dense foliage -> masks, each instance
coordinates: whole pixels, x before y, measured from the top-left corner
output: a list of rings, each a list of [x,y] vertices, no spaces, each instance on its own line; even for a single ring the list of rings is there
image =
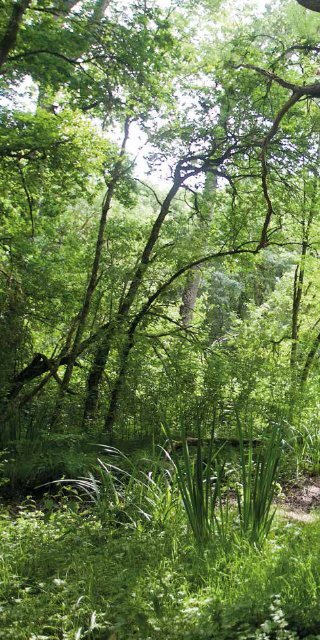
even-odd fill
[[[233,3],[229,0],[2,0],[0,27],[0,407],[0,488],[7,505],[1,513],[4,576],[0,591],[4,616],[3,637],[30,640],[45,638],[221,638],[292,639],[320,633],[317,520],[296,526],[276,514],[275,502],[284,499],[289,485],[320,471],[319,374],[320,333],[319,324],[319,162],[320,156],[319,7],[316,0]],[[56,482],[63,478],[60,490],[55,498]]]

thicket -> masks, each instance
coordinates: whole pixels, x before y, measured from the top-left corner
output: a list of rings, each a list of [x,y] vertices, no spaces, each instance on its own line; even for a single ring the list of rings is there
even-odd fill
[[[1,4],[0,41],[0,407],[0,494],[12,504],[3,509],[1,525],[4,538],[2,595],[5,636],[31,640],[43,638],[179,638],[296,638],[318,633],[317,522],[296,528],[275,517],[275,501],[290,482],[320,471],[319,379],[319,109],[319,15],[300,7],[308,2],[284,1],[262,6],[254,2],[234,7],[232,2],[180,0],[80,0],[4,0]],[[33,498],[19,508],[16,503],[27,494]],[[51,496],[62,478],[58,500]],[[37,609],[31,622],[30,608]]]

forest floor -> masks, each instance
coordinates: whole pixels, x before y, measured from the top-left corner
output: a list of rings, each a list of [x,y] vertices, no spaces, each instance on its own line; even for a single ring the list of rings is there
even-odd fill
[[[320,507],[320,475],[307,477],[302,480],[288,486],[284,491],[284,496],[278,510],[279,514],[287,517],[290,519],[302,522],[310,522],[317,518],[319,512],[317,511]]]
[[[286,484],[277,503],[277,513],[270,536],[261,549],[257,549],[243,539],[226,541],[226,546],[214,541],[203,551],[190,539],[183,514],[171,506],[164,517],[165,504],[161,503],[152,520],[138,519],[134,527],[130,521],[115,523],[114,516],[75,499],[75,493],[61,494],[58,503],[51,494],[5,505],[0,509],[0,536],[2,543],[0,558],[0,640],[288,640],[320,640],[319,605],[320,601],[320,474]]]

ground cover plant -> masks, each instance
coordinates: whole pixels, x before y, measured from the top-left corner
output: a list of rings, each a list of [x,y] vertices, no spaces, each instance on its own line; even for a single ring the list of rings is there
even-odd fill
[[[309,525],[277,520],[272,535],[261,552],[243,540],[227,550],[215,542],[200,553],[180,523],[178,530],[176,518],[167,519],[166,525],[139,523],[134,529],[130,522],[114,527],[113,520],[102,522],[92,510],[81,509],[69,500],[50,513],[45,506],[40,510],[29,500],[13,514],[4,512],[1,519],[2,537],[2,579],[1,583],[2,637],[29,638],[121,637],[154,638],[275,638],[318,637],[319,577],[319,523],[317,519]]]
[[[318,0],[240,0],[3,0],[0,4],[0,557],[0,637],[18,640],[111,640],[142,639],[291,640],[320,638],[319,587],[320,424],[319,419],[319,193],[319,56],[320,8]]]

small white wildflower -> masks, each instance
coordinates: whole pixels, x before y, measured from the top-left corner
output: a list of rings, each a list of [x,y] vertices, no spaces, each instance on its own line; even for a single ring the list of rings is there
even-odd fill
[[[53,581],[54,584],[58,586],[61,586],[65,584],[65,580],[60,579],[58,578],[54,578]]]

